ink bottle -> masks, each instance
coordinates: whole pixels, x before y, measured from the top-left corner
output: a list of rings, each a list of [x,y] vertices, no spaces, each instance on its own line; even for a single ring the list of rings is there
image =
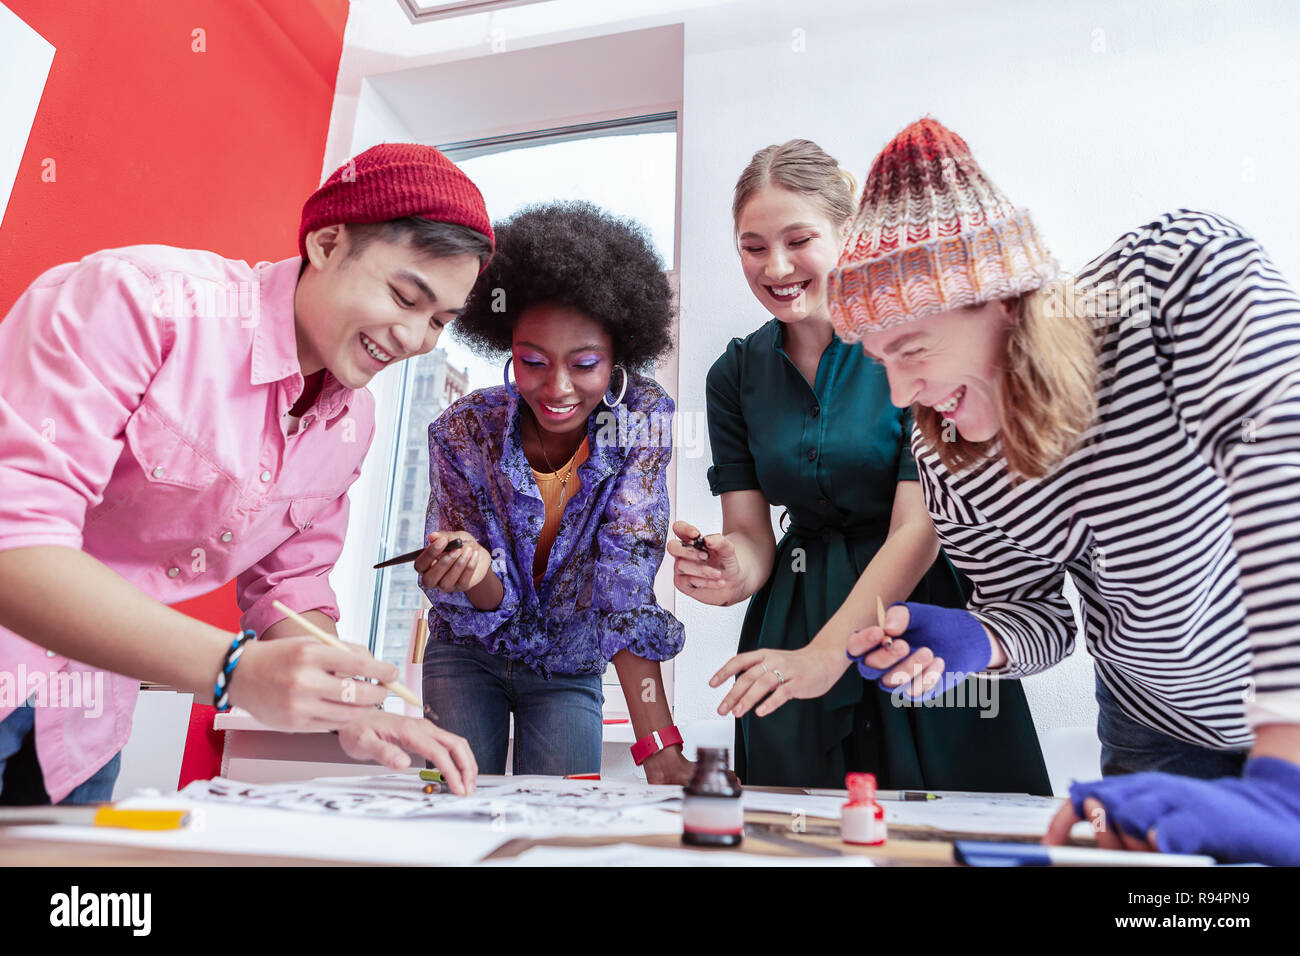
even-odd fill
[[[742,843],[744,828],[742,790],[739,780],[729,768],[730,758],[729,748],[701,748],[697,752],[696,768],[693,776],[683,789],[683,843],[698,846],[729,847]]]
[[[850,800],[841,807],[841,830],[843,842],[858,845],[882,845],[886,840],[886,827],[883,808],[876,800],[876,777],[870,773],[848,773],[846,783]]]

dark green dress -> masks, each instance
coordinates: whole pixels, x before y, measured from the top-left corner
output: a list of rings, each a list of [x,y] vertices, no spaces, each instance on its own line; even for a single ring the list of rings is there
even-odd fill
[[[783,326],[774,319],[744,339],[734,339],[709,372],[707,384],[708,418],[714,464],[708,473],[712,493],[756,489],[789,513],[788,531],[779,542],[772,576],[749,603],[738,650],[803,648],[838,609],[887,537],[897,482],[918,479],[910,449],[911,413],[892,406],[885,371],[857,348],[834,339],[823,354],[812,387],[781,347]],[[895,706],[891,695],[850,668],[825,696],[811,700],[792,700],[764,718],[748,713],[737,724],[736,771],[750,785],[844,787],[846,771],[874,771],[882,788],[917,788],[1051,794],[1034,724],[1019,681],[968,678],[967,686],[948,693],[948,707]],[[965,607],[963,585],[942,553],[908,600],[950,607]]]

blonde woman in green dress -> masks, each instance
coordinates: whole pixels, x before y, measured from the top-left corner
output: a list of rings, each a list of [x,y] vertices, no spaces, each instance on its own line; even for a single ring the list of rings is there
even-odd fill
[[[854,206],[852,180],[816,143],[797,139],[756,153],[737,184],[732,208],[740,258],[748,285],[772,319],[744,339],[734,339],[709,372],[706,393],[714,465],[709,472],[711,491],[722,498],[723,532],[705,535],[688,521],[677,521],[667,552],[674,558],[674,586],[702,603],[724,606],[750,599],[737,654],[712,677],[711,686],[736,678],[717,711],[737,717],[736,770],[751,785],[843,787],[846,771],[874,771],[882,787],[1051,793],[1036,734],[1020,682],[970,678],[939,700],[947,706],[919,706],[897,694],[888,694],[850,669],[845,650],[850,633],[876,622],[876,602],[912,600],[954,608],[966,604],[961,582],[943,555],[924,503],[910,450],[911,416],[890,404],[885,370],[834,336],[825,301],[825,276],[834,267]],[[785,507],[791,522],[779,544],[772,532],[771,505]]]

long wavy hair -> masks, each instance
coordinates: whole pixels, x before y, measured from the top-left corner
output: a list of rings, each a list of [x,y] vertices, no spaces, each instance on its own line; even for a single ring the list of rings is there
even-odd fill
[[[935,452],[948,470],[956,473],[997,455],[1003,457],[1014,480],[1041,478],[1061,464],[1079,445],[1096,418],[1097,359],[1100,334],[1093,322],[1095,312],[1085,295],[1079,295],[1070,279],[1004,300],[1012,319],[1005,342],[1004,360],[998,372],[995,393],[1000,425],[999,435],[986,442],[965,441],[955,427],[934,410],[917,404],[912,411],[926,447]]]

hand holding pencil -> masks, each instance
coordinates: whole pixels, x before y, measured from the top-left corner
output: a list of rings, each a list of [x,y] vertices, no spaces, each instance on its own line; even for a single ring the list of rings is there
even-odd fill
[[[295,636],[285,628],[273,625],[281,636],[247,642],[229,681],[229,702],[250,712],[261,722],[277,730],[293,732],[316,732],[339,729],[382,702],[388,696],[384,687],[369,681],[394,681],[398,675],[395,666],[375,659],[364,648],[340,643],[327,645],[316,637]]]
[[[409,751],[414,751],[439,767],[453,794],[464,795],[473,792],[477,774],[477,766],[467,740],[434,725],[435,716],[427,705],[422,709],[431,719],[413,718],[367,710],[339,729],[340,746],[354,759],[379,763],[396,770],[406,769],[410,764]],[[322,643],[339,650],[349,650],[348,645],[278,601],[272,605]],[[392,678],[384,682],[384,687],[418,708],[421,700],[397,680],[394,667]],[[374,691],[373,685],[354,681],[355,689],[344,684],[344,692]]]

